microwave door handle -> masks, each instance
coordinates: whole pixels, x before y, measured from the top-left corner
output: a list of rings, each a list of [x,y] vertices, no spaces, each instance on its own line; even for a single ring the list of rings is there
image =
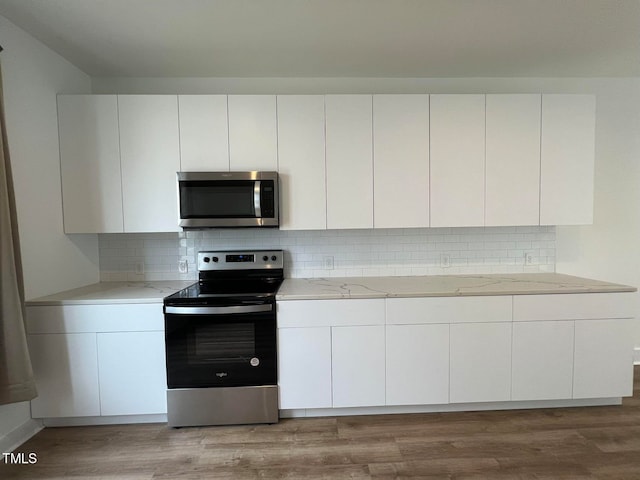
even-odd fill
[[[176,314],[180,315],[185,314],[189,315],[224,314],[253,313],[273,311],[273,307],[270,303],[265,305],[243,306],[211,307],[185,307],[169,306],[165,307],[165,313],[170,314]]]
[[[255,216],[256,218],[260,218],[262,217],[261,208],[261,180],[256,180],[254,186],[254,202]]]

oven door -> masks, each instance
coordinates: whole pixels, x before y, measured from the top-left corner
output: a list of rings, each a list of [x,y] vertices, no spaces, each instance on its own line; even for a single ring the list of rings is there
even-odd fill
[[[165,330],[167,379],[168,389],[185,388],[275,385],[277,380],[276,325],[275,302],[266,301],[220,306],[190,306],[186,305],[172,306],[165,306]]]

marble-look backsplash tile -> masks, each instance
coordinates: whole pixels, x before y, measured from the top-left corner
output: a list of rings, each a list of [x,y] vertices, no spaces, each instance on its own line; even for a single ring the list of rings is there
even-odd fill
[[[254,248],[276,248],[285,250],[285,276],[295,278],[318,277],[342,277],[502,273],[555,272],[555,226],[498,227],[299,231],[245,229],[192,231],[180,233],[131,234],[99,234],[101,281],[148,280],[191,280],[196,278],[196,253],[201,250],[220,250]],[[179,273],[178,264],[182,260],[188,261],[188,274]],[[323,269],[326,256],[333,257],[334,270]],[[451,267],[440,267],[443,254],[449,257]],[[525,253],[531,253],[532,265],[525,265]],[[136,274],[137,265],[143,265],[144,273]]]

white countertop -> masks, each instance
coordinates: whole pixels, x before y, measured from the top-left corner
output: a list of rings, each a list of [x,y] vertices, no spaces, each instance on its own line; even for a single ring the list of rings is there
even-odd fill
[[[555,273],[533,273],[529,274],[504,274],[390,277],[351,277],[329,278],[285,279],[277,294],[276,300],[407,297],[535,294],[566,293],[632,292],[638,290],[634,287]],[[190,281],[169,281],[123,282],[102,282],[27,301],[27,306],[137,303],[160,303],[165,297],[194,283]]]
[[[102,282],[55,294],[26,301],[26,306],[63,305],[100,304],[135,303],[157,303],[162,302],[163,298],[176,292],[194,283],[193,279],[188,281],[175,280],[169,281],[123,282]]]
[[[555,273],[532,273],[530,274],[485,274],[440,276],[380,277],[369,277],[286,279],[278,291],[277,300],[404,297],[455,296],[498,295],[516,295],[574,293],[633,292],[638,290],[634,287]]]

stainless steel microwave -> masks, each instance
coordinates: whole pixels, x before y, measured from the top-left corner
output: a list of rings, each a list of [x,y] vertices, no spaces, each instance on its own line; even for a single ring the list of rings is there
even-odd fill
[[[180,221],[179,225],[185,229],[197,229],[223,227],[266,227],[277,228],[279,224],[279,214],[278,201],[279,197],[277,172],[266,172],[253,171],[249,172],[177,172]]]

